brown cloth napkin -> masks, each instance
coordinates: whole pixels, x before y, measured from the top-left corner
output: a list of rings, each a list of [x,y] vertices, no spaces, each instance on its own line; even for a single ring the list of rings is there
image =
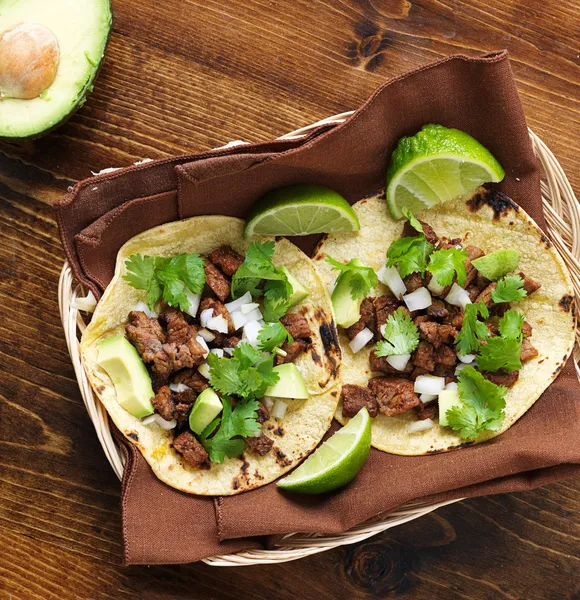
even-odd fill
[[[80,182],[57,206],[62,242],[77,277],[99,295],[113,275],[115,256],[120,246],[133,235],[160,223],[200,214],[244,215],[253,202],[267,190],[293,183],[317,183],[336,189],[352,202],[382,187],[389,157],[400,135],[415,133],[424,123],[435,122],[465,130],[489,148],[504,166],[507,176],[499,187],[523,207],[544,227],[538,173],[506,51],[476,57],[452,56],[384,83],[344,125],[319,127],[305,139],[240,146],[205,154],[153,162]],[[274,484],[237,496],[212,499],[185,495],[157,481],[137,449],[121,440],[128,459],[123,482],[123,532],[126,563],[183,563],[209,556],[268,546],[282,534],[296,531],[336,533],[390,511],[413,499],[440,500],[526,489],[580,473],[580,406],[577,400],[580,387],[571,361],[531,410],[507,432],[491,442],[449,453],[422,457],[395,456],[372,450],[367,464],[352,483],[343,490],[315,498],[280,492]],[[308,252],[317,236],[293,240]]]

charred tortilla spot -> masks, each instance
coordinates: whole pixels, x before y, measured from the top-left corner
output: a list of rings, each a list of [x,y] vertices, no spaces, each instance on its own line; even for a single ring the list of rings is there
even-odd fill
[[[543,363],[544,359],[541,359],[539,360],[538,361],[539,364]]]
[[[548,249],[552,247],[552,243],[548,237],[546,235],[542,234],[541,235],[541,240],[545,245]]]
[[[278,426],[275,430],[274,428],[273,434],[277,436],[282,437],[284,436],[284,431],[281,426]]]
[[[334,390],[331,392],[331,396],[336,397],[338,395],[338,391],[337,390]]]
[[[234,477],[232,481],[232,489],[234,490],[238,490],[240,486],[240,483],[237,477]]]
[[[174,470],[175,465],[173,464],[171,464],[167,467],[168,471],[170,471]]]
[[[292,462],[287,457],[284,453],[283,451],[276,447],[274,447],[274,453],[276,458],[276,462],[281,466],[284,467],[289,466]]]
[[[106,388],[102,385],[99,385],[97,388],[97,393],[104,393]]]
[[[312,348],[311,351],[312,360],[317,364],[321,364],[321,358],[315,350],[316,349]]]
[[[244,461],[243,462],[240,468],[240,472],[243,474],[245,474],[250,465],[249,464],[245,458],[245,457],[243,454],[240,458]]]
[[[454,445],[452,445],[446,448],[432,450],[428,450],[426,454],[437,454],[445,452],[452,451],[463,448],[471,446],[475,443],[474,442],[468,441],[467,441],[460,444]]]
[[[130,432],[126,435],[130,438],[136,442],[140,441],[139,440],[138,434],[135,432]]]
[[[570,312],[571,306],[574,299],[572,295],[565,295],[560,299],[559,304],[559,306],[566,312]]]
[[[502,217],[506,217],[510,210],[519,211],[519,206],[503,193],[493,189],[491,190],[487,190],[478,194],[466,202],[469,211],[476,212],[480,210],[484,205],[488,205],[493,210],[494,214],[493,220],[497,221]]]
[[[327,354],[331,355],[340,350],[337,333],[334,321],[329,322],[323,321],[320,325],[319,329],[324,349]]]
[[[258,469],[255,469],[254,475],[253,475],[256,480],[262,480],[265,478],[259,473]]]

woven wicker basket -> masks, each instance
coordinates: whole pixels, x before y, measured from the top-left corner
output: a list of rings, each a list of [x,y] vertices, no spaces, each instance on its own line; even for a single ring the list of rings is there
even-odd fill
[[[203,561],[212,566],[236,566],[277,563],[295,560],[339,546],[358,542],[391,528],[420,517],[456,500],[437,504],[415,503],[409,504],[373,523],[359,525],[341,534],[331,536],[320,534],[304,534],[294,533],[284,536],[276,548],[271,550],[253,550],[207,558]],[[565,173],[551,151],[533,132],[529,131],[534,151],[541,165],[542,177],[541,187],[543,203],[550,236],[571,272],[576,298],[580,297],[580,207]],[[65,262],[61,274],[59,285],[59,307],[68,348],[84,402],[106,456],[117,476],[122,479],[124,464],[123,454],[113,440],[106,411],[93,393],[80,361],[79,337],[86,327],[81,314],[74,306],[75,300],[85,294],[81,286],[75,281],[69,264]],[[298,139],[316,127],[325,124],[340,123],[353,113],[346,112],[320,121],[314,124],[284,135],[279,139]],[[580,378],[578,344],[573,355]],[[231,142],[228,146],[247,143],[241,141]],[[578,329],[576,341],[580,341]]]

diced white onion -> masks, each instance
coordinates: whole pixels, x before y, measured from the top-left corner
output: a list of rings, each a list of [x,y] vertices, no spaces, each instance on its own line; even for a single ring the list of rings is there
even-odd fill
[[[286,402],[279,398],[275,400],[273,407],[271,411],[271,416],[279,419],[283,419],[285,415],[288,406]]]
[[[395,296],[400,299],[407,291],[406,286],[396,267],[388,267],[384,264],[379,270],[377,274],[379,280],[387,286]]]
[[[140,301],[135,305],[134,310],[137,311],[144,312],[148,317],[152,318],[156,318],[158,317],[158,313],[152,310],[150,310],[148,306],[142,301]]]
[[[447,286],[440,285],[436,280],[437,279],[433,276],[427,286],[430,291],[434,294],[436,295],[440,295],[444,291]]]
[[[157,414],[153,414],[148,416],[141,421],[145,425],[149,425],[154,422],[160,427],[165,430],[170,430],[175,428],[178,422],[174,419],[167,421]]]
[[[201,300],[201,294],[192,294],[190,291],[186,292],[186,296],[190,304],[189,308],[185,312],[191,316],[196,317],[199,307]]]
[[[239,298],[230,302],[225,304],[225,306],[230,313],[231,313],[240,308],[242,305],[247,304],[252,302],[252,297],[250,293],[251,292],[247,292]]]
[[[172,382],[169,386],[170,390],[177,393],[180,393],[188,390],[192,388],[182,383],[177,384],[173,383]]]
[[[247,304],[242,304],[239,310],[244,314],[249,314],[252,310],[259,309],[259,304],[257,303],[249,303]]]
[[[451,382],[447,384],[446,385],[444,389],[447,390],[458,390],[458,386],[456,382]]]
[[[228,324],[225,318],[221,315],[218,315],[208,320],[206,326],[208,329],[216,331],[220,333],[228,333]]]
[[[262,326],[256,321],[252,321],[245,324],[243,330],[244,335],[247,340],[249,344],[257,349],[260,343],[258,339],[258,335],[262,328]]]
[[[387,356],[386,359],[387,363],[391,365],[395,369],[400,371],[404,371],[410,359],[411,354],[403,354],[401,355],[395,355]]]
[[[208,363],[204,362],[198,366],[198,371],[205,379],[209,379],[210,377],[210,368]]]
[[[466,305],[471,303],[471,300],[467,291],[458,285],[459,284],[454,283],[451,288],[450,292],[448,294],[445,298],[445,301],[453,305],[458,306],[464,310]]]
[[[437,399],[438,397],[437,395],[431,394],[422,394],[418,397],[422,403],[428,403]]]
[[[457,356],[459,360],[463,363],[467,364],[471,364],[474,360],[475,358],[475,354],[471,354],[463,355],[457,352]]]
[[[210,350],[211,353],[216,354],[219,358],[223,358],[224,356],[224,350],[220,348],[214,348]]]
[[[269,396],[265,396],[259,401],[270,411],[274,404],[274,398],[273,398]]]
[[[349,345],[352,351],[355,353],[359,352],[366,344],[371,341],[374,335],[372,331],[366,327],[362,330],[350,341]]]
[[[408,433],[413,434],[428,430],[434,427],[435,423],[432,419],[424,419],[411,423],[408,428]]]
[[[254,309],[248,313],[244,314],[241,310],[237,310],[231,313],[232,322],[235,330],[237,330],[243,327],[248,323],[252,321],[258,321],[262,320],[262,314],[258,309]]]
[[[466,366],[466,364],[462,363],[463,364],[458,364],[455,370],[455,375],[457,376]]]
[[[84,297],[78,297],[72,302],[71,306],[77,310],[83,310],[81,311],[92,313],[96,309],[97,301],[92,291],[88,291],[87,295]]]
[[[274,350],[275,353],[280,356],[285,357],[287,356],[287,352],[278,347],[277,346]]]
[[[207,328],[207,327],[209,320],[213,318],[213,314],[214,312],[212,308],[208,308],[208,309],[203,310],[200,315],[200,323],[203,328]]]
[[[215,339],[215,335],[208,330],[206,329],[200,329],[198,332],[199,336],[203,338],[206,342],[211,342]]]
[[[432,305],[432,300],[431,295],[428,289],[424,287],[421,287],[409,294],[403,296],[403,300],[411,312],[424,309]]]
[[[210,351],[209,347],[207,345],[206,341],[199,334],[196,338],[196,340],[204,349],[204,358],[206,358]]]
[[[414,385],[414,393],[421,394],[437,395],[445,388],[445,378],[431,375],[421,375],[416,378]]]
[[[224,348],[224,353],[230,355],[230,356],[233,355],[234,348]]]

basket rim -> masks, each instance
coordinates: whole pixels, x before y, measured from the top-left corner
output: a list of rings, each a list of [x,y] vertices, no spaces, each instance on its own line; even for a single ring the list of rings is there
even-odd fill
[[[344,545],[359,542],[396,526],[418,518],[442,507],[463,500],[459,498],[434,504],[411,502],[381,518],[358,525],[342,533],[333,535],[291,533],[284,536],[274,549],[257,549],[202,558],[202,562],[212,566],[242,566],[288,562]],[[534,153],[540,164],[542,179],[541,193],[550,237],[570,271],[577,299],[580,295],[580,207],[569,182],[560,164],[546,145],[532,130],[528,129]],[[85,324],[74,302],[84,293],[80,283],[76,282],[69,263],[65,260],[61,272],[58,291],[59,309],[68,349],[84,403],[104,452],[118,478],[122,480],[124,465],[124,455],[113,439],[106,411],[93,392],[80,360],[79,336],[84,330]],[[315,128],[323,125],[344,123],[355,111],[349,111],[328,117],[279,137],[286,140],[299,139]],[[580,379],[578,343],[575,348],[574,357],[577,373]],[[249,143],[240,139],[215,149]]]

